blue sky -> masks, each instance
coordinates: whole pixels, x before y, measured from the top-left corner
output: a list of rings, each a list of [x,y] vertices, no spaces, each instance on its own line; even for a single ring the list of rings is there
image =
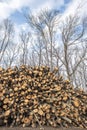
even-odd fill
[[[17,24],[21,24],[23,23],[26,22],[26,20],[25,17],[23,16],[23,14],[26,7],[30,8],[32,11],[35,7],[38,10],[39,7],[39,4],[42,4],[41,2],[41,0],[38,0],[38,3],[37,4],[35,3],[35,5],[33,4],[33,6],[31,5],[30,6],[26,6],[21,8],[21,11],[20,10],[17,10],[15,12],[10,15],[10,17],[13,22],[17,23]],[[66,5],[69,4],[72,0],[64,0],[64,3],[59,6],[58,6],[58,0],[51,0],[51,1],[54,1],[55,4],[53,5],[53,7],[50,7],[54,9],[54,8],[60,10],[60,12],[64,12],[66,8]],[[56,4],[56,1],[57,1],[57,4]],[[44,3],[43,4],[44,4]]]
[[[48,8],[61,10],[59,11],[64,12],[67,6],[67,4],[68,4],[73,0],[43,0],[45,1],[41,0],[0,0],[0,13],[1,11],[0,16],[1,17],[0,20],[2,20],[6,18],[8,18],[12,19],[13,22],[17,24],[21,24],[25,22],[25,19],[23,15],[24,12],[23,12],[25,8],[29,8],[34,12],[35,10],[35,12],[43,8]]]

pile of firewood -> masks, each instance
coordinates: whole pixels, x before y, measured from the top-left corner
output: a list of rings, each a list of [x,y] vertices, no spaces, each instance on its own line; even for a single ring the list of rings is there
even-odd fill
[[[0,125],[3,126],[21,126],[25,127],[26,126],[30,126],[35,127],[39,125],[42,126],[47,125],[45,126],[62,127],[60,126],[67,127],[73,126],[78,127],[82,127],[87,128],[87,93],[86,93],[82,90],[78,89],[74,89],[73,87],[68,80],[63,80],[62,76],[57,76],[58,69],[56,68],[51,72],[49,67],[44,66],[38,67],[31,67],[21,66],[20,68],[14,67],[13,69],[11,68],[6,69],[0,68]]]

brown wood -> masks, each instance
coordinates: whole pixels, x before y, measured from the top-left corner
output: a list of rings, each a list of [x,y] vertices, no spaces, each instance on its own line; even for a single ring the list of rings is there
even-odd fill
[[[78,89],[74,89],[74,87],[70,84],[69,80],[63,80],[63,76],[57,76],[56,73],[58,72],[58,68],[53,68],[55,69],[51,72],[49,67],[43,66],[37,67],[39,66],[33,67],[29,67],[22,65],[24,66],[18,67],[20,68],[14,67],[13,69],[11,68],[6,69],[0,68],[0,119],[0,125],[9,126],[14,127],[12,126],[17,126],[19,125],[24,127],[29,126],[35,127],[39,125],[42,128],[43,125],[57,127],[67,127],[71,126],[87,128],[87,93],[82,90]]]

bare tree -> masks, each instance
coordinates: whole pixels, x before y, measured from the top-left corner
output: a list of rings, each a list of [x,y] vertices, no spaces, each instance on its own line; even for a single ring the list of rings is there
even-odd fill
[[[23,30],[20,34],[20,43],[21,41],[20,48],[21,48],[20,59],[21,64],[25,64],[24,65],[28,64],[28,53],[29,49],[28,51],[29,44],[29,41],[31,36],[29,32],[23,32]]]
[[[36,32],[38,36],[39,34],[39,38],[40,36],[45,46],[45,50],[46,62],[45,60],[46,64],[46,65],[50,66],[52,71],[53,67],[53,48],[55,41],[55,33],[56,33],[55,29],[57,25],[59,19],[58,15],[59,17],[59,12],[57,11],[53,11],[43,10],[45,11],[40,11],[42,12],[37,15],[36,16],[32,14],[28,14],[27,17],[26,15],[27,21],[30,27],[31,26]]]
[[[20,50],[18,43],[10,42],[12,43],[9,43],[8,47],[6,49],[3,59],[3,65],[5,68],[17,65],[18,66],[19,61],[18,63],[19,57],[19,48]]]
[[[68,79],[71,81],[73,80],[72,78],[75,73],[77,70],[79,66],[83,60],[86,55],[87,49],[87,47],[85,46],[86,48],[84,50],[82,47],[83,43],[85,45],[85,42],[86,38],[84,38],[85,30],[85,22],[84,20],[80,21],[80,17],[75,14],[76,15],[69,16],[66,18],[64,22],[62,22],[61,33],[62,41],[64,50],[63,48],[63,61],[61,60],[64,65],[65,66]]]
[[[13,25],[11,21],[7,19],[6,20],[5,19],[1,25],[1,27],[0,34],[1,32],[0,39],[0,62],[1,62],[7,47],[9,44],[12,37],[13,31]]]
[[[35,59],[38,59],[34,61],[38,63],[36,64],[40,66],[44,64],[43,62],[44,58],[44,56],[43,55],[45,47],[42,39],[40,38],[42,37],[37,36],[37,40],[34,41],[34,45],[32,46],[33,52],[36,56],[37,54],[37,58]]]

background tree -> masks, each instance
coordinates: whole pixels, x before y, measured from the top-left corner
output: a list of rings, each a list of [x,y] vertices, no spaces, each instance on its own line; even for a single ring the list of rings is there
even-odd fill
[[[8,46],[12,39],[13,32],[14,28],[13,27],[13,23],[9,20],[7,19],[3,21],[0,26],[1,30],[0,28],[0,64],[4,56],[6,50]]]
[[[28,51],[29,47],[29,41],[31,36],[29,32],[24,32],[22,31],[19,36],[20,38],[20,44],[21,42],[20,47],[20,53],[21,51],[20,56],[20,64],[22,64],[27,65],[28,63],[28,53],[29,49]]]
[[[73,77],[76,76],[75,73],[80,65],[83,61],[85,57],[87,52],[86,39],[84,36],[85,34],[85,23],[84,18],[81,22],[80,20],[80,16],[79,18],[75,13],[75,15],[69,16],[66,18],[64,22],[62,22],[61,29],[61,36],[63,47],[63,55],[59,57],[61,58],[59,59],[63,59],[61,60],[66,70],[66,73],[68,78],[72,83],[73,81]]]
[[[58,23],[59,18],[58,15],[59,17],[59,12],[54,10],[52,11],[45,10],[41,11],[38,15],[34,15],[30,13],[31,14],[26,15],[27,21],[30,27],[31,25],[32,29],[34,29],[37,35],[39,35],[39,36],[42,41],[44,45],[45,51],[45,56],[46,60],[45,61],[46,65],[50,66],[52,71],[53,67],[53,46],[55,45],[56,27]]]

